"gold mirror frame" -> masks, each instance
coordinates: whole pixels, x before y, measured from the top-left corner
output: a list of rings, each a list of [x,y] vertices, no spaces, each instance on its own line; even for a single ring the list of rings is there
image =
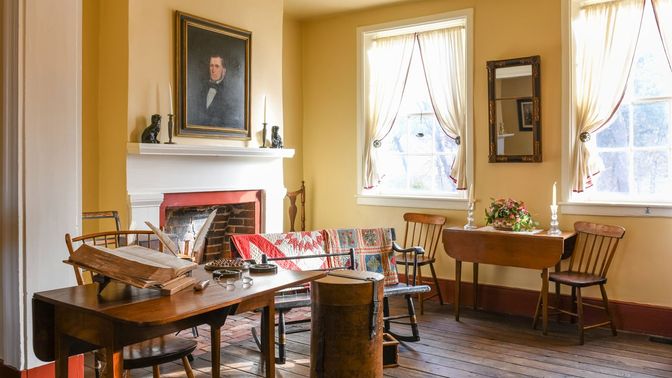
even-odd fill
[[[541,125],[540,121],[541,117],[540,106],[540,56],[531,56],[522,58],[491,61],[487,61],[488,81],[488,103],[489,119],[489,163],[510,162],[542,162],[541,143]],[[496,69],[519,66],[531,65],[532,96],[528,96],[515,98],[519,107],[522,102],[532,102],[532,122],[531,126],[532,138],[532,154],[528,155],[514,155],[498,154],[497,144],[498,142],[497,107],[496,82]],[[519,116],[520,130],[525,132],[524,127],[528,126]]]

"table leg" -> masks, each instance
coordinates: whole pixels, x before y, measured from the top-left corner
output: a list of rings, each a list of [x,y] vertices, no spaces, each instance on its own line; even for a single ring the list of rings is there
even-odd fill
[[[212,377],[220,377],[220,359],[221,337],[221,325],[214,325],[210,324],[211,334],[211,369]]]
[[[460,302],[461,284],[461,273],[462,261],[456,260],[455,273],[455,294],[454,307],[455,321],[459,321]]]
[[[542,311],[543,325],[542,327],[543,331],[544,336],[547,334],[548,316],[548,302],[549,280],[549,275],[548,268],[544,268],[542,271],[542,291],[541,295],[542,299]]]
[[[479,289],[478,278],[479,270],[478,272],[479,264],[477,263],[473,263],[473,309],[476,310],[478,309],[478,293]]]
[[[123,378],[123,352],[122,348],[116,349],[113,347],[109,346],[105,348],[105,365],[103,371],[103,376],[111,378]]]
[[[271,299],[271,303],[263,308],[262,315],[262,320],[266,326],[262,333],[262,345],[265,347],[263,352],[266,368],[266,378],[275,378],[275,311],[273,302]]]
[[[69,344],[68,337],[57,332],[55,334],[55,374],[56,378],[68,378],[68,364]]]

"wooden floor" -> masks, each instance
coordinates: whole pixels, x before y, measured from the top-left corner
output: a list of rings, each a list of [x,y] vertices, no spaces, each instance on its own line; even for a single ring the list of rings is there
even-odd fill
[[[614,338],[608,330],[598,329],[587,333],[585,346],[578,346],[574,325],[551,322],[549,336],[543,336],[540,331],[531,330],[530,319],[504,316],[467,310],[461,311],[461,322],[454,322],[452,307],[427,303],[424,316],[419,315],[421,342],[400,344],[399,354],[400,366],[383,370],[387,377],[573,377],[672,377],[672,345],[650,342],[648,336],[621,332]],[[251,377],[263,375],[259,354],[249,332],[250,327],[256,325],[257,314],[227,319],[227,328],[223,330],[222,377]],[[277,377],[306,377],[310,374],[309,332],[288,335],[288,363],[277,366]],[[200,329],[199,345],[193,365],[196,377],[208,377],[210,372],[209,337],[206,326]],[[184,377],[181,363],[170,363],[161,366],[162,377]],[[134,370],[132,377],[151,377],[151,370]],[[183,332],[185,337],[191,337],[190,332]],[[393,309],[402,303],[393,302]]]

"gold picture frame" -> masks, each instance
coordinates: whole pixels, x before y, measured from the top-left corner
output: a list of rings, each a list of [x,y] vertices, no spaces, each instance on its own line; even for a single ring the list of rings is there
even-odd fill
[[[175,134],[179,136],[218,138],[245,140],[251,140],[250,117],[250,82],[251,32],[199,17],[176,11],[175,16],[176,43],[175,50],[176,60],[177,108]]]

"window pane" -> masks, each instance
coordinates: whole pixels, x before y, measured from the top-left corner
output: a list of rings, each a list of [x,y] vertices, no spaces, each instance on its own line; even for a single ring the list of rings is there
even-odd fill
[[[648,97],[672,96],[672,74],[669,69],[654,16],[650,6],[647,1],[645,13],[638,43],[636,55],[631,74],[633,77],[633,82],[632,95],[637,98]]]
[[[597,182],[597,190],[601,192],[612,192],[625,193],[629,192],[628,175],[628,164],[627,153],[623,152],[603,152],[599,154],[604,164],[604,169],[595,178]]]
[[[668,144],[668,137],[669,129],[668,125],[670,120],[669,102],[658,102],[639,104],[633,105],[634,144],[638,147],[649,146],[662,146]]]
[[[657,152],[642,151],[634,153],[635,179],[635,183],[637,192],[642,194],[669,193],[670,183],[670,178],[668,173],[669,159],[669,155],[665,152],[655,151]]]
[[[407,126],[408,122],[406,117],[398,117],[397,120],[387,136],[383,139],[380,147],[381,151],[390,152],[399,152],[404,153],[408,151],[408,143]]]
[[[436,170],[435,183],[435,187],[437,191],[455,191],[456,187],[454,183],[450,177],[450,172],[454,158],[455,154],[448,156],[442,155],[438,156]]]
[[[421,113],[421,114],[408,115],[408,127],[410,128],[409,145],[409,151],[431,153],[434,149],[432,139],[432,127],[437,121],[431,122],[431,121],[436,119],[433,113],[429,116]]]
[[[385,193],[400,192],[406,189],[407,164],[404,158],[398,155],[385,155],[381,162],[384,174],[380,187],[380,191]]]
[[[432,174],[436,171],[433,157],[417,156],[413,156],[408,158],[407,161],[409,165],[409,176],[410,190],[415,191],[429,191],[433,190],[432,179]]]
[[[596,142],[598,147],[625,147],[628,145],[629,135],[628,127],[629,111],[630,106],[621,106],[608,125],[599,130],[599,131],[596,135]]]

